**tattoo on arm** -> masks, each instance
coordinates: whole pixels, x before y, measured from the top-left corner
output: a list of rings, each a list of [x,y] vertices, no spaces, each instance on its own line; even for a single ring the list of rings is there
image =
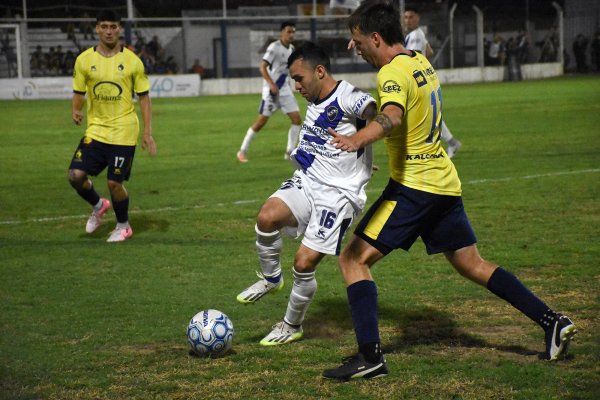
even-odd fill
[[[391,131],[393,127],[392,121],[390,119],[387,115],[383,113],[379,113],[374,119],[375,122],[379,123],[382,127],[385,135],[387,136]]]

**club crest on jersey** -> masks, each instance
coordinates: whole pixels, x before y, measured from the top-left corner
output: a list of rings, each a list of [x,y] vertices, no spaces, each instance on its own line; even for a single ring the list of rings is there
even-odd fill
[[[96,70],[96,66],[94,65],[92,65],[90,69],[92,71],[90,72],[95,72]]]
[[[118,69],[119,71],[123,71],[125,68],[123,64],[122,63],[118,65]]]
[[[107,81],[101,81],[95,85],[93,89],[94,99],[102,101],[120,101],[123,90],[119,85],[113,82]]]
[[[328,121],[332,122],[335,121],[337,116],[339,112],[339,109],[335,106],[329,106],[326,111],[326,113]]]
[[[399,84],[393,80],[389,80],[385,82],[384,81],[383,87],[382,89],[384,93],[390,93],[394,92],[395,93],[399,93],[401,92],[401,88]]]

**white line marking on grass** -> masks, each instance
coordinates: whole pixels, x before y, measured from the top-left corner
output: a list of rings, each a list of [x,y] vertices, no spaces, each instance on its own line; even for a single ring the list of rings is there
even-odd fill
[[[541,174],[529,175],[518,177],[510,177],[470,180],[461,183],[468,185],[471,184],[476,184],[500,182],[524,179],[531,179],[556,176],[589,173],[595,173],[600,172],[600,168],[590,169],[568,171],[564,171]],[[50,222],[75,219],[83,219],[88,217],[88,215],[77,215],[50,217],[33,218],[25,220],[14,220],[0,221],[0,225],[16,225],[29,223]],[[192,210],[206,207],[197,205],[195,206],[187,206],[175,207],[171,206],[154,209],[142,210],[132,210],[128,212],[134,214],[153,213],[169,211],[173,211]],[[223,207],[233,205],[242,205],[260,202],[256,199],[249,199],[247,200],[239,200],[228,203],[217,203],[216,206]],[[384,189],[373,188],[366,190],[369,192],[381,191]]]

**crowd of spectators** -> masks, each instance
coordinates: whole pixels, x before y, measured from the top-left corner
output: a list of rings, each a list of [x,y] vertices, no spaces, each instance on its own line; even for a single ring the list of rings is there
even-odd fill
[[[95,39],[93,23],[89,21],[83,21],[78,25],[79,39],[76,33],[76,26],[72,22],[66,25],[65,30],[68,40],[74,43],[76,51],[71,50],[63,51],[62,45],[50,46],[46,53],[41,45],[37,45],[35,50],[30,57],[30,65],[31,75],[35,77],[46,76],[72,76],[76,56],[81,52],[87,49],[86,45],[82,43],[80,39],[86,41]],[[179,72],[178,66],[173,56],[168,56],[156,35],[148,42],[140,31],[135,31],[135,41],[133,45],[127,44],[123,36],[121,40],[123,45],[136,53],[145,65],[146,74],[175,74]],[[88,18],[88,14],[84,14],[83,18]]]

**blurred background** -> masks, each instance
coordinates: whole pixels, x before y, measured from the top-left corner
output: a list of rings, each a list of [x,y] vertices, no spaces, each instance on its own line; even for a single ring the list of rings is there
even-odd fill
[[[343,7],[354,2],[346,0],[155,0],[151,1],[131,0],[70,1],[66,0],[3,0],[0,4],[0,78],[71,76],[75,57],[82,51],[96,44],[95,15],[102,9],[114,9],[122,14],[124,28],[122,41],[143,59],[148,74],[169,74],[198,73],[203,79],[259,76],[258,65],[268,44],[279,37],[279,25],[286,19],[297,23],[296,43],[306,40],[317,41],[329,50],[333,72],[359,72],[372,71],[370,67],[352,52],[346,50],[349,35],[345,20],[351,9]],[[435,0],[409,1],[399,0],[399,8],[415,7],[421,12],[421,26],[435,52],[431,61],[436,69],[444,69],[508,64],[511,60],[522,64],[560,62],[566,72],[588,73],[600,71],[600,2],[584,0]]]

